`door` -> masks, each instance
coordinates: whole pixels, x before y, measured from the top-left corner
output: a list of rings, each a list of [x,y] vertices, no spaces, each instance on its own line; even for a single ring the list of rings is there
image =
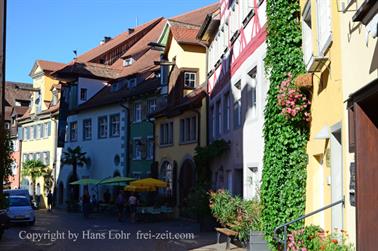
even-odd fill
[[[377,250],[378,241],[377,237],[378,233],[378,194],[377,190],[378,184],[378,116],[377,112],[378,102],[377,103],[378,93],[375,98],[371,99],[368,105],[354,104],[355,122],[356,156],[355,155],[356,165],[356,198],[357,206],[356,210],[357,216],[357,249],[363,251],[370,251]]]

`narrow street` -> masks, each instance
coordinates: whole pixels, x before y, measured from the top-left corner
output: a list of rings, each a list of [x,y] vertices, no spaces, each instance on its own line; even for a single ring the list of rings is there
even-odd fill
[[[185,250],[198,250],[205,251],[225,249],[225,240],[218,245],[216,243],[216,234],[211,232],[209,233],[200,233],[198,224],[185,221],[168,221],[152,223],[143,223],[117,222],[115,215],[93,215],[88,219],[84,219],[82,215],[78,213],[68,213],[62,210],[55,210],[52,214],[44,210],[36,211],[37,219],[35,226],[14,226],[6,231],[0,243],[0,250],[4,251],[11,250],[51,250],[58,251],[91,250],[128,250],[132,251],[145,250],[170,250],[174,251]],[[242,250],[232,245],[230,250]],[[175,238],[176,234],[180,234],[179,238]],[[31,241],[34,235],[35,241]]]

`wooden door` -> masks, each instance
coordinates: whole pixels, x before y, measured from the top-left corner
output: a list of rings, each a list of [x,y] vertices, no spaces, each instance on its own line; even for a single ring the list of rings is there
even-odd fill
[[[356,155],[356,165],[357,169],[356,176],[356,198],[357,206],[356,210],[357,216],[357,249],[363,251],[373,251],[377,250],[378,244],[378,159],[378,129],[377,102],[373,101],[368,104],[369,105],[354,103],[355,123]]]

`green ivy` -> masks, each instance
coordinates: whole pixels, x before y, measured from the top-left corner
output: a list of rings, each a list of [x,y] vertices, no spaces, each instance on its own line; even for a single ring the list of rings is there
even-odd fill
[[[262,218],[265,235],[272,249],[277,249],[277,244],[273,238],[273,232],[275,227],[303,215],[305,208],[306,168],[308,160],[306,152],[306,147],[309,134],[309,129],[307,123],[299,124],[288,120],[281,114],[281,110],[277,103],[277,99],[280,83],[287,78],[289,71],[295,77],[304,72],[305,68],[302,57],[301,41],[301,31],[299,19],[300,8],[298,0],[267,0],[267,7],[268,29],[267,44],[267,55],[265,59],[266,68],[270,83],[265,110],[264,139],[265,143],[264,150],[264,167],[262,180],[261,195],[263,206]],[[290,228],[300,228],[304,222],[300,222]]]

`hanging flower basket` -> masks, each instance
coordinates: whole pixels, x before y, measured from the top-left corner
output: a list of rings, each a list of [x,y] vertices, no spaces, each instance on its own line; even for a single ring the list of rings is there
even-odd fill
[[[277,102],[282,111],[281,113],[289,120],[299,122],[304,121],[307,123],[311,121],[310,107],[311,103],[305,92],[296,86],[293,82],[291,73],[289,73],[287,79],[281,82],[277,98]]]
[[[305,73],[307,74],[302,74],[296,77],[294,81],[296,87],[302,89],[311,90],[313,86],[313,75],[310,73]]]

